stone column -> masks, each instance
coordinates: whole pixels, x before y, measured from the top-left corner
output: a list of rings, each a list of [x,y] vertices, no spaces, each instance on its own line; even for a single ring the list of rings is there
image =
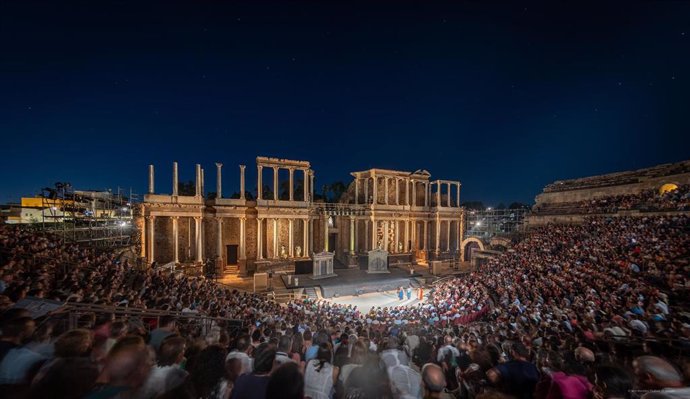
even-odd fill
[[[205,173],[204,168],[201,168],[200,178],[201,176],[200,185],[200,196],[205,196]]]
[[[305,170],[303,170],[303,198],[304,202],[307,202],[308,200],[308,182],[307,178],[308,172],[305,168]]]
[[[314,238],[313,219],[309,218],[308,221],[309,229],[309,236],[308,234],[309,240],[309,248],[310,252],[307,252],[308,256],[313,252],[314,246],[313,239],[314,241]]]
[[[202,217],[195,217],[195,237],[196,257],[196,261],[200,263],[203,262],[203,245],[202,222]]]
[[[294,173],[295,169],[293,168],[289,168],[289,200],[292,201],[294,200],[294,188],[293,184],[294,180]]]
[[[372,174],[373,184],[373,195],[372,193],[373,200],[373,204],[377,204],[377,191],[378,183],[375,174]]]
[[[239,259],[244,260],[246,259],[246,218],[247,217],[243,216],[239,218],[240,222],[240,230],[239,251]]]
[[[410,250],[409,242],[410,240],[410,222],[409,220],[405,220],[404,240],[404,244],[403,246],[404,252],[409,252]]]
[[[240,198],[241,200],[245,200],[245,165],[239,165],[240,169]]]
[[[155,216],[147,216],[146,219],[148,223],[148,236],[147,240],[148,248],[148,262],[151,263],[155,261],[154,251],[155,249]]]
[[[195,196],[200,196],[201,194],[201,165],[196,163],[195,168],[195,173],[196,179],[195,184],[196,182],[195,189]]]
[[[369,221],[366,219],[364,219],[365,232],[364,249],[366,252],[369,248]]]
[[[426,251],[428,251],[429,236],[428,226],[429,222],[430,221],[426,220],[424,222],[424,235],[422,239],[423,245],[423,249]]]
[[[438,216],[436,217],[435,226],[435,253],[438,255],[440,252],[440,220]]]
[[[460,204],[460,187],[461,185],[458,181],[457,186],[457,202],[456,206],[458,207],[462,206]]]
[[[362,181],[364,181],[364,198],[365,196],[364,204],[368,204],[369,198],[368,200],[368,196],[369,178],[368,177]]]
[[[273,199],[277,201],[279,199],[278,194],[278,188],[279,190],[278,183],[278,173],[279,169],[276,165],[273,168]]]
[[[289,257],[292,258],[294,257],[294,251],[293,246],[294,248],[293,235],[293,229],[294,219],[289,219],[288,233],[288,247],[289,245],[288,251]]]
[[[378,228],[377,223],[372,216],[371,222],[372,221],[371,242],[371,250],[373,250],[377,249],[377,240]]]
[[[172,191],[172,195],[174,196],[178,196],[178,164],[177,162],[173,162],[173,167],[172,186],[173,184]]]
[[[359,188],[359,180],[356,176],[354,181],[355,189],[355,198],[354,203],[355,205],[358,204]]]
[[[394,253],[398,253],[399,243],[399,225],[398,220],[395,220],[394,223],[394,247],[393,251]]]
[[[436,196],[436,206],[438,207],[442,207],[441,198],[441,184],[442,183],[438,182],[436,184],[437,189]]]
[[[222,173],[221,169],[223,165],[224,164],[216,162],[215,164],[217,168],[217,184],[216,193],[216,199],[221,199],[222,197]]]
[[[428,182],[424,182],[424,205],[425,207],[429,207],[429,187],[430,183]]]
[[[390,221],[386,220],[382,222],[384,223],[383,235],[383,246],[385,251],[389,251],[389,241],[388,243],[389,235],[389,222]]]
[[[395,188],[396,192],[395,193],[395,197],[396,205],[400,205],[399,198],[399,178],[396,178],[395,181]]]
[[[355,220],[354,216],[350,216],[350,254],[353,255],[355,254]]]
[[[410,226],[412,229],[412,231],[410,231],[410,237],[411,237],[410,241],[412,241],[412,247],[410,248],[413,252],[414,251],[419,247],[417,244],[417,221],[413,219]]]
[[[310,200],[313,201],[314,199],[314,179],[315,175],[313,171],[310,170],[309,174],[310,176],[310,182],[309,186],[310,190]]]
[[[155,193],[154,184],[154,165],[150,164],[148,170],[149,174],[148,185],[148,192],[149,194],[153,194]]]
[[[308,244],[309,238],[308,229],[309,219],[303,219],[303,238],[302,242],[303,250],[303,256],[308,257],[309,255],[309,242]]]
[[[173,241],[173,259],[174,263],[179,263],[179,248],[178,225],[178,221],[179,217],[175,216],[171,217],[172,221]]]
[[[389,203],[389,179],[388,177],[384,177],[384,181],[385,197],[384,195],[385,200],[385,204],[388,205]]]
[[[275,259],[279,258],[278,234],[278,219],[274,217],[273,222],[273,258]]]
[[[262,226],[263,218],[257,218],[257,260],[259,260],[263,259],[263,252],[262,233]]]
[[[222,217],[216,217],[217,227],[217,258],[222,260],[223,256],[223,244],[222,223]]]
[[[451,229],[451,220],[447,220],[447,251],[450,251],[451,249],[451,241],[450,243],[451,237],[450,238]]]
[[[329,217],[329,215],[324,215],[324,252],[329,252],[328,227],[329,227],[328,223]]]
[[[451,184],[449,183],[447,183],[447,202],[447,206],[450,207],[452,206],[451,199]]]
[[[259,165],[257,167],[258,176],[257,181],[257,199],[263,199],[262,190],[263,189],[262,184],[262,172],[263,166]]]
[[[411,182],[412,190],[412,206],[415,207],[418,205],[416,204],[417,198],[417,182],[413,182],[415,181]]]
[[[461,232],[460,225],[461,227],[461,222],[462,221],[458,220],[456,222],[456,247],[455,247],[458,254],[459,254],[460,246],[460,238]]]

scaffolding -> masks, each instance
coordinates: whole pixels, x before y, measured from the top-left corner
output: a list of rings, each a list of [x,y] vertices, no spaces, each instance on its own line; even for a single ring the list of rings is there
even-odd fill
[[[35,226],[41,230],[52,233],[64,241],[84,244],[97,247],[116,248],[121,248],[139,244],[140,236],[134,223],[136,217],[139,212],[139,207],[135,205],[139,197],[130,189],[128,197],[119,187],[114,194],[112,190],[98,191],[85,191],[75,190],[70,183],[58,182],[52,187],[43,188],[40,195],[42,220]]]
[[[520,231],[523,222],[528,210],[523,208],[517,209],[496,209],[488,208],[484,210],[467,210],[465,213],[465,226],[464,237],[475,237],[487,241],[496,236],[511,236]]]

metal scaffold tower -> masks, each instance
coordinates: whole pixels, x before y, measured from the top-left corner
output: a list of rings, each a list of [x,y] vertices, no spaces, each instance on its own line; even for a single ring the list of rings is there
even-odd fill
[[[80,243],[101,247],[125,247],[136,245],[140,237],[134,224],[139,209],[136,205],[139,196],[130,190],[128,197],[119,187],[115,193],[110,190],[99,191],[87,190],[75,190],[70,183],[58,182],[52,187],[43,188],[41,193],[42,205],[42,220],[35,226],[44,231],[51,232],[65,241]]]

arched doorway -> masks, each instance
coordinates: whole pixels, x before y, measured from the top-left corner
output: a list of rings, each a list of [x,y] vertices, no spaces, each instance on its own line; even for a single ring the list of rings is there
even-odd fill
[[[667,184],[663,184],[659,189],[659,194],[662,195],[666,194],[666,193],[674,191],[678,189],[678,185],[677,185],[673,183],[665,183]]]
[[[461,244],[462,252],[462,257],[463,261],[467,261],[467,262],[471,261],[472,257],[474,251],[481,250],[485,250],[484,245],[482,241],[473,237],[465,239]]]
[[[466,244],[464,251],[464,261],[468,261],[467,262],[471,261],[473,252],[477,250],[479,250],[479,245],[475,242],[470,242]]]

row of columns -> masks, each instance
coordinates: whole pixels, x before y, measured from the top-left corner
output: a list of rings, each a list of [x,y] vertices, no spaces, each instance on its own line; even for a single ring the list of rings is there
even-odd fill
[[[273,228],[273,258],[279,258],[278,233],[278,228],[279,218],[257,218],[257,260],[261,260],[264,259],[263,252],[263,241],[264,233],[263,229],[264,221],[272,220]],[[301,219],[303,224],[302,256],[308,256],[312,243],[309,238],[310,236],[308,233],[310,229],[311,221],[310,219]],[[288,221],[288,257],[294,257],[294,223],[295,219],[290,218]]]
[[[383,249],[389,248],[389,240],[390,232],[389,230],[390,222],[393,221],[394,248],[393,253],[398,253],[398,244],[400,241],[400,230],[399,221],[395,220],[375,220],[367,218],[363,219],[365,223],[364,229],[365,239],[365,250],[377,248],[378,229],[381,223],[383,223]],[[403,252],[408,252],[412,250],[409,244],[414,243],[415,249],[425,250],[429,250],[429,221],[425,220],[419,225],[423,228],[421,242],[417,242],[417,228],[419,220],[407,220],[402,222],[404,223],[403,234]],[[437,219],[435,222],[435,252],[440,254],[441,248],[441,223],[446,222],[446,240],[445,251],[451,250],[451,225],[454,220],[456,223],[456,249],[459,249],[460,241],[461,221],[453,219]],[[358,239],[358,219],[354,217],[350,217],[349,244],[349,251],[352,256],[358,251],[357,245]],[[324,248],[327,252],[328,246],[327,235],[326,233]],[[327,232],[328,225],[326,223],[325,230]],[[370,234],[370,224],[372,231]],[[369,241],[370,245],[366,246]]]
[[[434,182],[422,181],[416,181],[409,179],[394,177],[377,177],[375,175],[369,178],[355,178],[355,204],[359,204],[360,181],[364,182],[364,203],[368,205],[369,195],[369,180],[373,180],[372,199],[373,204],[378,204],[378,189],[379,179],[384,179],[384,199],[383,204],[388,205],[400,205],[417,206],[417,185],[420,184],[424,187],[424,206],[429,207],[429,198],[431,194],[431,185],[435,184],[437,187],[436,193],[437,197],[436,205],[440,207],[444,206],[441,202],[440,197],[442,184],[447,185],[447,200],[445,206],[452,207],[451,196],[452,185],[456,185],[456,206],[460,207],[460,182],[456,182],[438,181]],[[393,203],[389,197],[389,180],[395,180],[395,196]],[[400,192],[400,181],[404,182],[404,203],[401,203]]]
[[[294,201],[294,173],[297,169],[303,172],[303,201],[307,202],[309,199],[308,193],[311,193],[311,198],[313,198],[314,182],[314,174],[311,169],[305,168],[288,167],[286,168],[289,172],[289,201]],[[273,200],[278,200],[279,184],[278,174],[280,169],[285,169],[278,166],[272,166],[273,172]],[[257,165],[258,178],[257,181],[257,199],[263,199],[263,178],[262,174],[264,165]]]
[[[195,187],[195,196],[202,196],[205,191],[204,180],[205,173],[200,164],[195,164],[195,177],[196,182]],[[178,188],[179,188],[178,163],[173,161],[172,188],[172,196],[178,196],[179,194]],[[222,163],[215,163],[217,169],[216,190],[216,198],[222,198]],[[148,170],[148,194],[155,194],[155,174],[154,165],[149,165]],[[245,165],[239,165],[240,169],[240,199],[245,199]]]
[[[156,216],[151,215],[146,217],[147,227],[147,235],[145,238],[147,245],[147,252],[149,260],[152,261],[155,259],[155,222]],[[194,216],[195,224],[195,262],[203,262],[203,245],[202,222],[202,217],[198,216]],[[179,263],[179,216],[171,216],[173,241],[173,260],[175,263]]]
[[[447,188],[446,207],[452,207],[452,202],[451,188],[453,184],[457,187],[456,192],[456,207],[460,207],[460,182],[455,182],[438,181],[431,183],[436,185],[436,207],[442,207],[441,194],[441,185],[446,184]]]
[[[353,256],[358,250],[358,220],[365,220],[365,243],[370,242],[369,249],[377,248],[378,228],[383,222],[383,248],[388,249],[390,232],[389,228],[391,220],[358,219],[352,215],[349,220],[349,251]],[[412,250],[409,244],[414,243],[415,249],[429,250],[429,220],[422,221],[422,242],[417,241],[418,220],[405,220],[404,224],[403,237],[403,252],[408,252]],[[278,226],[279,218],[257,218],[257,259],[263,260],[264,233],[263,220],[272,220],[273,228],[273,257],[277,258],[279,254]],[[446,243],[445,250],[450,250],[451,232],[451,224],[454,220],[436,218],[435,223],[435,253],[441,253],[441,223],[446,221]],[[147,253],[150,260],[155,259],[155,216],[147,216]],[[203,262],[203,250],[202,217],[196,216],[195,221],[195,253],[197,262]],[[303,224],[303,256],[307,256],[313,246],[313,235],[309,234],[312,229],[312,219],[301,219]],[[179,264],[179,216],[172,216],[173,254],[173,261]],[[239,259],[246,260],[246,217],[240,217]],[[222,258],[223,250],[223,218],[217,216],[217,256]],[[290,218],[288,222],[288,257],[294,257],[294,219]],[[399,221],[394,221],[393,228],[394,244],[393,253],[398,253],[398,244],[400,240],[400,232]],[[324,241],[323,251],[330,251],[328,238],[329,230],[329,218],[327,215],[324,219]],[[456,220],[456,248],[459,249],[461,233],[461,221]]]
[[[424,202],[424,206],[428,206],[429,182],[425,181],[415,181],[411,179],[372,176],[367,178],[355,177],[355,204],[359,204],[359,192],[360,181],[364,182],[364,191],[365,204],[369,203],[369,180],[373,180],[372,189],[372,202],[378,205],[378,179],[384,179],[384,200],[383,204],[388,205],[406,205],[417,206],[417,184],[423,184],[425,196]],[[389,180],[395,180],[395,202],[391,203],[389,196]],[[400,182],[404,181],[405,192],[404,197],[405,201],[401,204],[400,191]]]

